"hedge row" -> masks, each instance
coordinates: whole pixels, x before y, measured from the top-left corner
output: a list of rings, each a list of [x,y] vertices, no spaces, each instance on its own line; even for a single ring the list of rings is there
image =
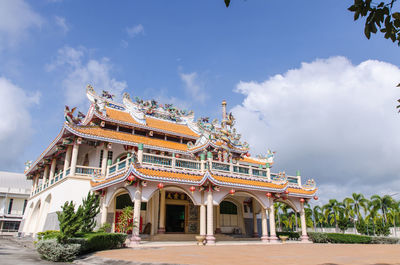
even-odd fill
[[[107,233],[103,232],[83,234],[79,234],[80,237],[68,239],[67,244],[61,244],[57,242],[56,238],[59,233],[58,231],[50,231],[52,232],[45,231],[42,235],[38,236],[39,240],[36,245],[36,248],[42,258],[52,261],[71,261],[76,258],[76,255],[80,255],[96,251],[105,250],[123,247],[127,236],[126,234],[114,233]]]
[[[311,241],[315,243],[330,243],[353,244],[396,244],[400,243],[400,238],[378,237],[374,237],[362,235],[347,234],[333,233],[325,233],[309,232],[308,234]]]
[[[276,232],[276,234],[278,237],[281,236],[288,236],[288,239],[293,240],[298,240],[300,237],[300,233],[298,232]]]

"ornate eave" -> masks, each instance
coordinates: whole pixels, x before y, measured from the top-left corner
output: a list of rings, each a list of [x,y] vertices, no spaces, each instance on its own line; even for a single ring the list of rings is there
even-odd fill
[[[264,191],[269,192],[281,193],[288,190],[291,196],[306,197],[311,197],[316,193],[317,189],[310,190],[306,190],[300,187],[296,188],[291,187],[287,180],[283,181],[282,180],[276,181],[270,180],[263,178],[247,177],[231,174],[224,174],[212,172],[207,170],[204,174],[194,173],[191,171],[185,171],[161,168],[163,169],[156,169],[149,166],[142,166],[132,163],[128,168],[128,169],[122,172],[117,172],[105,178],[99,178],[93,177],[91,181],[92,190],[99,190],[125,181],[132,174],[136,177],[142,180],[173,184],[177,184],[198,186],[202,186],[208,181],[218,186],[230,188]]]

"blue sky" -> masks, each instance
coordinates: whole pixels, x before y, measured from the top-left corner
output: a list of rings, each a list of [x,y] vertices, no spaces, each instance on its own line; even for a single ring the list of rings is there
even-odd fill
[[[63,123],[63,108],[65,104],[86,107],[77,92],[84,91],[87,79],[96,79],[94,86],[98,91],[109,88],[100,85],[116,86],[116,92],[126,91],[135,96],[169,101],[194,110],[197,116],[219,117],[221,100],[226,98],[229,107],[238,111],[237,115],[245,121],[252,120],[239,111],[249,110],[259,118],[254,121],[269,124],[266,113],[245,103],[251,101],[248,96],[251,92],[237,89],[241,81],[245,86],[252,82],[261,84],[277,75],[284,75],[291,69],[302,69],[304,61],[322,69],[313,61],[340,56],[344,61],[334,61],[339,67],[356,66],[368,60],[385,61],[385,67],[395,67],[400,64],[399,47],[380,36],[373,36],[369,41],[363,36],[363,22],[353,22],[352,14],[346,9],[353,1],[295,1],[233,0],[230,7],[226,9],[223,0],[191,1],[106,1],[42,0],[35,1],[0,1],[0,9],[3,14],[0,24],[0,77],[8,80],[3,87],[9,88],[11,83],[19,88],[19,98],[15,102],[6,98],[14,96],[2,89],[2,101],[8,101],[0,112],[4,116],[14,117],[16,111],[22,108],[28,118],[15,118],[18,124],[9,123],[14,130],[0,130],[0,142],[4,146],[0,170],[23,171],[23,161],[34,160],[58,133]],[[293,144],[285,148],[261,139],[263,134],[252,134],[251,123],[243,133],[258,153],[267,148],[258,146],[258,141],[278,149],[277,169],[295,170],[305,165],[305,172],[319,180],[328,187],[335,184],[334,178],[343,172],[336,171],[329,174],[329,167],[318,169],[303,161],[293,166],[295,159],[285,160],[279,165],[279,148],[284,149],[283,155],[298,152]],[[350,178],[356,177],[363,181],[357,174],[367,167],[361,166],[345,173]],[[319,157],[319,153],[330,152],[321,143],[319,150],[310,150],[311,157]],[[390,172],[385,173],[388,180],[395,181],[397,177],[393,160]],[[392,90],[386,102],[395,103],[396,96]],[[332,74],[336,66],[330,61],[323,64],[332,66],[326,70]],[[335,162],[336,168],[349,161],[339,159]],[[327,112],[326,120],[337,118]],[[381,128],[398,132],[398,127]],[[322,165],[327,161],[317,160],[314,164]],[[268,94],[268,83],[262,92]],[[320,104],[328,100],[320,97]],[[377,138],[386,138],[378,132]],[[327,136],[326,142],[335,141]],[[275,130],[272,125],[265,130]],[[366,135],[365,142],[372,141]],[[367,192],[373,192],[366,188],[361,190]],[[340,127],[344,124],[332,122]],[[290,109],[282,109],[283,114]],[[306,104],[313,105],[314,100]],[[390,117],[394,123],[396,117]]]

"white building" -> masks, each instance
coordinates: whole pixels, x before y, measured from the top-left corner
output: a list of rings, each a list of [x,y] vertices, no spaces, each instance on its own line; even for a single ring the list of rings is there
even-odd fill
[[[26,208],[27,202],[29,198],[32,185],[32,181],[26,179],[25,175],[21,173],[17,173],[5,172],[0,171],[0,234],[12,234],[17,232],[20,226],[22,218]]]
[[[226,112],[226,102],[222,102],[222,120],[202,118],[195,122],[193,112],[178,109],[169,104],[158,104],[155,100],[144,101],[138,98],[133,101],[128,94],[124,94],[123,103],[115,102],[105,90],[100,97],[90,85],[86,92],[91,105],[86,115],[79,112],[76,117],[73,109],[65,108],[65,121],[59,134],[32,164],[28,164],[24,175],[33,180],[33,187],[24,218],[26,222],[21,230],[26,235],[48,230],[59,229],[57,215],[65,201],[73,201],[78,205],[90,190],[102,197],[98,224],[110,223],[113,231],[118,231],[119,216],[124,206],[134,206],[134,222],[138,223],[130,242],[140,243],[140,233],[152,236],[165,233],[198,234],[207,237],[207,244],[215,244],[214,233],[258,235],[263,242],[276,242],[274,202],[280,201],[287,204],[300,214],[303,239],[307,240],[304,204],[313,198],[317,190],[315,183],[311,178],[303,183],[299,171],[296,176],[288,176],[285,172],[271,173],[275,154],[269,150],[266,154],[251,158],[248,145],[236,131],[234,116]],[[257,215],[261,217],[261,232],[257,224]]]

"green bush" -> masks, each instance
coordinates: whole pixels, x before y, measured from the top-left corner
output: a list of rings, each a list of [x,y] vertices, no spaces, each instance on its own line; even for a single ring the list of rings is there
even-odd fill
[[[126,234],[116,233],[88,233],[90,234],[85,234],[85,238],[87,241],[86,251],[91,252],[110,249],[119,248],[123,247],[123,245],[125,242],[127,236]]]
[[[68,262],[74,260],[79,252],[81,245],[79,244],[62,244],[58,243],[56,239],[51,239],[47,240],[41,240],[36,244],[36,248],[38,252],[42,258],[47,260],[56,262],[60,261],[64,261]]]
[[[400,238],[383,237],[372,237],[371,244],[399,244],[400,242]]]
[[[329,243],[327,233],[312,232],[308,232],[309,239],[314,243]]]
[[[45,240],[50,239],[57,238],[57,237],[60,233],[60,231],[56,230],[47,230],[43,232],[38,232],[37,235],[38,240]]]
[[[289,236],[287,237],[291,240],[298,240],[300,237],[300,233],[298,232],[276,232],[276,234],[278,237],[281,236]]]
[[[329,243],[334,243],[353,244],[367,244],[371,243],[371,239],[373,239],[369,236],[349,234],[329,233],[327,235]]]

